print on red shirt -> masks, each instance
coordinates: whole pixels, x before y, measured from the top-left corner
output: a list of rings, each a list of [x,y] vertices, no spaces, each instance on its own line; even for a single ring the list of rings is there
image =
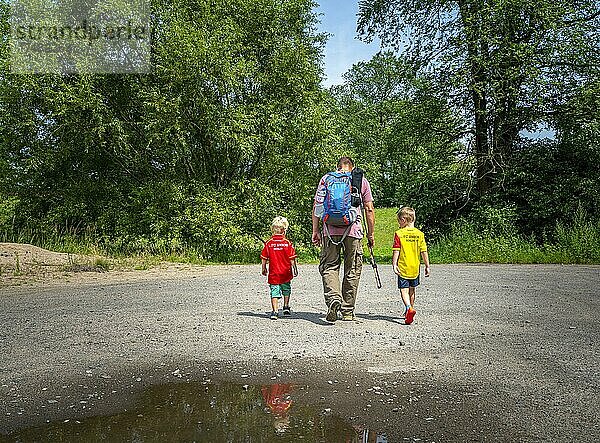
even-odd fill
[[[266,259],[269,263],[268,284],[280,284],[290,282],[293,278],[291,266],[291,260],[296,259],[297,255],[292,243],[280,234],[275,234],[266,242],[261,254],[261,259]]]

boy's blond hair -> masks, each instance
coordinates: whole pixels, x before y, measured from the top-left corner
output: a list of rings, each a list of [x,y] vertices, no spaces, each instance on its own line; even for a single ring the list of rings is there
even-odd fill
[[[397,214],[398,220],[402,219],[403,218],[408,223],[412,223],[415,221],[416,217],[415,211],[414,209],[410,207],[405,206],[400,208]]]
[[[273,219],[271,226],[271,229],[273,234],[284,234],[287,230],[289,226],[289,222],[286,218],[281,216],[278,216]]]

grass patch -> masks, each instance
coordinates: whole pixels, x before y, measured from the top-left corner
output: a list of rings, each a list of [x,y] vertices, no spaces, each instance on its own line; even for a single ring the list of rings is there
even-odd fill
[[[488,236],[479,233],[468,227],[453,230],[453,231],[432,244],[430,248],[430,255],[432,263],[513,263],[517,264],[536,263],[547,263],[552,261],[535,242],[515,235],[498,237]]]
[[[375,230],[374,234],[375,246],[373,252],[378,263],[385,264],[391,264],[392,252],[392,248],[394,237],[394,232],[399,229],[396,214],[397,208],[376,208],[375,213]],[[365,241],[364,253],[368,254]]]
[[[553,243],[538,244],[534,238],[521,236],[508,224],[501,235],[479,230],[474,226],[468,223],[456,224],[450,233],[433,242],[430,248],[430,255],[432,263],[495,263],[520,264],[600,264],[600,222],[593,222],[587,219],[585,213],[578,211],[574,216],[573,223],[567,227],[559,223],[555,229]]]

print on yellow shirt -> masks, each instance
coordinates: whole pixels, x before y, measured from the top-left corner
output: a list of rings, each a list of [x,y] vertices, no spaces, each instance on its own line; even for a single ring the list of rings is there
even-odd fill
[[[423,233],[419,229],[412,227],[400,228],[395,232],[394,247],[391,249],[400,251],[398,262],[398,267],[402,278],[409,279],[415,279],[419,275],[420,269],[420,256],[421,252],[427,251],[427,247]]]

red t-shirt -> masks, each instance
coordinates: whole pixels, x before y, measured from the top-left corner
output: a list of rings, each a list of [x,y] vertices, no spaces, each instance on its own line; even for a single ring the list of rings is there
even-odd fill
[[[293,401],[290,396],[292,389],[292,384],[275,384],[273,385],[266,385],[261,388],[264,401],[274,415],[280,416],[285,415],[292,405]]]
[[[265,259],[269,261],[269,265],[268,284],[280,284],[290,282],[293,277],[291,266],[291,261],[297,257],[296,252],[291,242],[285,238],[282,234],[275,234],[266,243],[261,253],[261,259]]]

